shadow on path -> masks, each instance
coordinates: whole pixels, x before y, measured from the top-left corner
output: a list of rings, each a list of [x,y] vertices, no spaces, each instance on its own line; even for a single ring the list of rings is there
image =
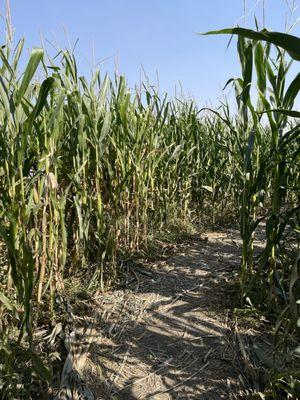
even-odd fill
[[[147,276],[137,269],[134,275],[138,278],[131,289],[114,291],[96,296],[93,304],[86,304],[87,314],[91,315],[94,327],[92,344],[90,350],[88,367],[85,372],[89,385],[96,394],[97,399],[149,400],[186,399],[231,399],[241,398],[240,367],[228,322],[228,315],[234,306],[236,295],[236,274],[240,261],[240,245],[237,232],[229,234],[221,233],[209,233],[207,241],[194,236],[189,242],[178,246],[173,255],[166,260],[144,266],[148,271]]]

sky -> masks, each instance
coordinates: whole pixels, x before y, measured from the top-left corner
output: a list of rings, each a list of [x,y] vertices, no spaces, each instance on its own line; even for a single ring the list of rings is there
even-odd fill
[[[126,76],[131,87],[140,82],[141,77],[145,72],[151,84],[159,85],[161,92],[167,91],[171,96],[182,92],[196,100],[199,105],[215,105],[223,96],[222,88],[230,78],[239,76],[239,64],[234,39],[227,50],[229,36],[201,36],[196,33],[240,25],[254,28],[254,14],[262,26],[264,19],[267,29],[284,31],[289,17],[293,2],[297,8],[299,0],[153,0],[106,0],[11,0],[12,23],[14,28],[15,41],[23,36],[27,39],[24,47],[29,48],[41,46],[41,37],[49,51],[55,52],[53,45],[62,48],[72,48],[77,40],[75,51],[79,64],[79,72],[88,77],[92,68],[97,66],[103,74],[107,72],[112,75],[115,71]],[[5,0],[0,0],[0,14],[5,15]],[[300,15],[300,9],[295,10],[292,19],[296,20]],[[300,34],[300,30],[298,26],[293,30],[293,34]],[[263,4],[265,9],[265,20],[263,16]]]

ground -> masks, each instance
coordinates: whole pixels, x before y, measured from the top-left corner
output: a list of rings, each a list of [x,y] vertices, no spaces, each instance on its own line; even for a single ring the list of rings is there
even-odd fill
[[[232,313],[237,301],[236,281],[238,268],[240,264],[241,245],[238,232],[233,230],[225,232],[209,232],[204,235],[195,235],[182,243],[166,248],[157,262],[130,263],[125,267],[132,272],[124,289],[114,290],[104,293],[96,293],[92,300],[82,300],[90,326],[91,342],[83,373],[84,380],[95,395],[96,399],[152,400],[187,399],[235,399],[244,398],[247,384],[232,327]]]

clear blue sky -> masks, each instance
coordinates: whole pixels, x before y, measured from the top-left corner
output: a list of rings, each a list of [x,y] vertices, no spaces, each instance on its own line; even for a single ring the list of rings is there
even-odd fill
[[[11,0],[12,18],[16,38],[26,36],[26,48],[41,45],[41,34],[51,42],[56,42],[62,47],[68,46],[65,33],[67,31],[71,43],[79,39],[76,49],[82,74],[88,75],[93,63],[103,60],[100,70],[113,73],[116,61],[119,72],[125,74],[131,86],[139,82],[142,64],[153,84],[157,82],[156,74],[158,71],[161,90],[174,94],[175,85],[180,81],[185,93],[191,93],[200,105],[211,102],[215,105],[221,94],[221,88],[228,79],[239,74],[239,66],[234,43],[226,50],[229,37],[225,36],[204,37],[196,35],[196,32],[204,32],[208,30],[229,27],[239,24],[253,27],[254,15],[262,22],[262,9],[263,1],[247,0],[247,21],[243,17],[243,0],[112,0],[108,1],[94,0]],[[266,28],[273,30],[284,30],[288,9],[286,0],[265,0],[266,16]],[[4,14],[4,0],[0,1],[0,9]],[[295,27],[294,34],[299,34],[299,28]],[[294,19],[300,15],[297,9]]]

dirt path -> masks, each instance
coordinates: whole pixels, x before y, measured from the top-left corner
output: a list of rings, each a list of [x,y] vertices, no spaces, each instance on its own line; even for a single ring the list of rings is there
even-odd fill
[[[237,232],[223,233],[207,233],[201,240],[198,234],[186,243],[174,247],[172,255],[159,262],[137,267],[131,266],[134,271],[131,289],[120,290],[96,296],[93,308],[94,339],[91,348],[85,376],[97,399],[151,400],[184,399],[222,399],[239,398],[241,391],[239,365],[236,355],[236,350],[228,322],[229,310],[233,307],[235,289],[232,283],[240,261],[240,243]]]

